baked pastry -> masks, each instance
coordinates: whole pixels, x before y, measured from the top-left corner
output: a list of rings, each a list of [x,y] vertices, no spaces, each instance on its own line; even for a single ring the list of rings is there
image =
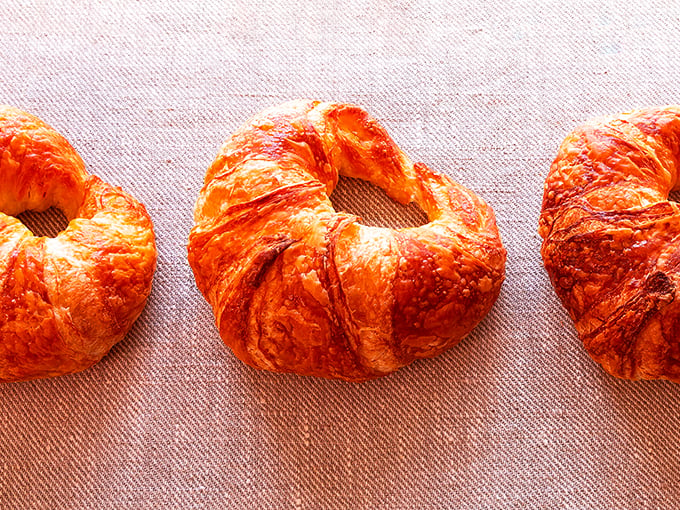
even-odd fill
[[[208,170],[195,209],[195,225],[189,237],[188,256],[198,287],[213,308],[221,337],[240,359],[258,369],[361,381],[387,374],[417,359],[438,355],[462,339],[486,314],[497,297],[504,277],[505,254],[491,208],[473,193],[420,163],[412,164],[377,122],[358,106],[299,100],[262,111],[232,135]],[[390,197],[402,203],[414,201],[427,213],[430,223],[420,227],[395,230],[363,226],[358,217],[334,210],[329,199],[340,174],[363,179],[383,188]]]
[[[626,379],[668,379],[680,383],[680,300],[677,296],[680,279],[680,208],[676,202],[668,200],[669,193],[677,186],[680,160],[680,106],[635,111],[589,122],[569,135],[562,144],[546,180],[539,231],[543,238],[542,253],[544,263],[556,292],[571,316],[587,351],[609,374]]]
[[[63,137],[36,117],[8,106],[0,106],[0,275],[0,383],[54,376],[83,370],[101,359],[115,343],[122,339],[142,310],[149,294],[156,261],[156,252],[152,223],[143,205],[124,192],[87,173],[80,157]],[[70,221],[66,229],[53,238],[36,237],[14,216],[26,210],[42,211],[52,206],[59,208]]]

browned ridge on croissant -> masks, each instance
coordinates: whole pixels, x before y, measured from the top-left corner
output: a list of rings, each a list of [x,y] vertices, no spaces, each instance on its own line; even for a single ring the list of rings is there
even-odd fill
[[[483,318],[497,298],[504,276],[505,254],[491,209],[476,195],[445,176],[434,173],[421,163],[412,164],[378,123],[358,106],[300,100],[262,111],[230,137],[209,169],[195,209],[195,225],[189,239],[188,256],[199,288],[213,309],[221,337],[241,360],[259,369],[362,381],[384,375],[419,358],[435,356],[457,343]],[[334,210],[329,199],[340,174],[371,181],[400,203],[416,202],[428,214],[428,225],[396,230],[364,226],[356,216]]]
[[[620,378],[637,379],[668,379],[680,383],[680,300],[678,294],[680,279],[680,206],[668,199],[669,193],[678,186],[678,166],[680,159],[680,106],[669,106],[635,111],[589,122],[569,135],[562,144],[546,181],[539,231],[543,238],[542,257],[557,294],[575,322],[576,329],[588,352],[609,373]]]
[[[152,223],[143,205],[126,193],[87,173],[83,162],[64,137],[36,117],[11,107],[0,106],[0,285],[0,383],[60,375],[83,370],[99,360],[124,336],[143,309],[150,291],[156,260],[156,252]],[[52,206],[61,209],[70,221],[67,228],[54,238],[36,237],[13,215],[29,210],[42,211]]]

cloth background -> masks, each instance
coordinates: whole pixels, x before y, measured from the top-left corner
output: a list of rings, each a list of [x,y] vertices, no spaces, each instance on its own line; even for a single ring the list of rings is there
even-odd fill
[[[293,1],[169,2],[165,1],[39,2],[4,0],[0,42],[0,100],[36,114],[62,132],[81,154],[91,172],[125,189],[145,203],[156,225],[159,256],[153,291],[145,311],[126,338],[98,365],[78,375],[0,386],[0,508],[274,508],[278,509],[437,508],[678,508],[680,504],[680,387],[668,382],[622,382],[607,375],[587,356],[551,287],[540,260],[537,227],[545,175],[563,137],[587,118],[641,107],[678,102],[680,6],[677,2],[555,1],[476,2],[472,1]],[[219,339],[209,307],[197,291],[185,254],[193,207],[207,167],[228,135],[258,110],[298,97],[358,103],[379,118],[406,153],[473,189],[494,207],[508,255],[506,284],[490,315],[460,345],[436,359],[418,362],[386,378],[358,385],[254,371],[237,360]],[[375,189],[358,181],[344,180],[332,198],[337,207],[364,216],[369,223],[386,226],[415,224],[423,220],[417,207],[397,207]],[[53,220],[38,215],[37,225]]]

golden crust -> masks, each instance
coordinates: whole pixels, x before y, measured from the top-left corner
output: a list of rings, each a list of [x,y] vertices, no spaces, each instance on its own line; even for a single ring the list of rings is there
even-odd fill
[[[126,193],[87,173],[79,156],[64,138],[38,118],[11,107],[0,106],[0,174],[3,184],[0,190],[0,332],[0,383],[55,376],[82,370],[99,361],[126,333],[141,312],[149,294],[156,261],[156,252],[152,223],[143,205]],[[60,208],[70,221],[67,228],[54,238],[36,237],[14,216],[27,209],[44,210],[52,206]]]
[[[456,344],[484,317],[497,297],[504,277],[505,254],[491,208],[472,192],[418,163],[412,164],[375,120],[357,106],[298,100],[261,112],[232,135],[208,170],[195,210],[195,225],[189,237],[188,256],[199,288],[213,308],[221,337],[243,362],[260,369],[360,381],[385,375],[419,358],[435,356]],[[364,179],[379,186],[400,203],[416,201],[427,214],[430,222],[422,227],[394,230],[364,226],[355,216],[333,210],[329,197],[340,174]]]
[[[670,106],[636,111],[592,121],[577,129],[565,139],[546,179],[539,233],[543,237],[542,256],[556,292],[571,316],[587,351],[609,374],[626,379],[668,379],[680,383],[680,301],[677,297],[680,280],[680,206],[666,199],[678,183],[678,163],[680,155],[680,107]]]

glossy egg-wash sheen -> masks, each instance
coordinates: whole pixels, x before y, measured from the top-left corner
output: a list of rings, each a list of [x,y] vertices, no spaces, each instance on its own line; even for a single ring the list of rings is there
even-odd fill
[[[626,379],[668,379],[680,383],[680,300],[678,294],[680,279],[680,208],[677,203],[668,200],[669,193],[678,185],[678,165],[680,161],[680,106],[670,106],[635,111],[589,122],[575,130],[563,141],[546,181],[539,231],[543,239],[542,256],[556,292],[571,316],[587,351],[609,374]]]
[[[80,157],[62,136],[36,117],[11,107],[0,106],[0,278],[0,383],[61,375],[85,369],[101,359],[126,333],[142,310],[149,294],[156,263],[156,252],[152,223],[143,205],[124,192],[87,173]],[[42,211],[52,206],[61,209],[70,221],[66,229],[53,238],[36,237],[14,216],[26,210]]]
[[[491,208],[472,192],[406,157],[376,120],[358,106],[299,100],[262,111],[233,134],[208,170],[195,210],[195,226],[190,235],[188,253],[198,287],[212,307],[221,337],[240,359],[258,369],[361,381],[388,374],[416,359],[438,355],[462,339],[487,313],[498,296],[504,276],[505,254]],[[416,202],[428,215],[428,225],[397,230],[364,226],[356,216],[334,210],[329,199],[340,174],[370,181],[400,203]]]

